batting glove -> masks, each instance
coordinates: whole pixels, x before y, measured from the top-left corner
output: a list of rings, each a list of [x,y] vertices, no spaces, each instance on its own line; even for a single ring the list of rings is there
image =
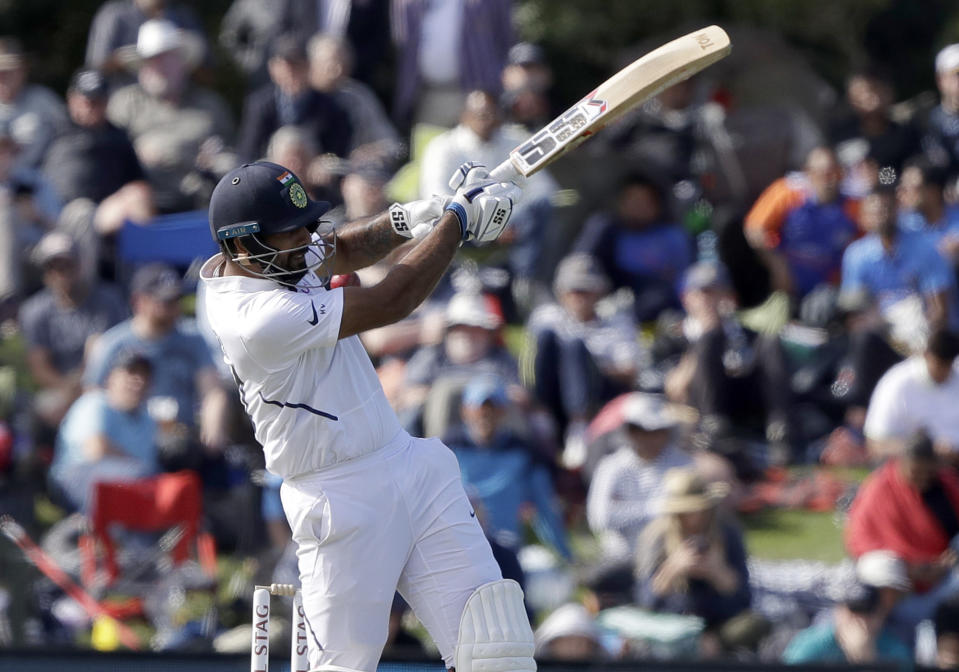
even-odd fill
[[[394,203],[389,209],[390,219],[393,229],[398,235],[408,238],[422,238],[429,234],[451,200],[447,197],[439,196],[434,196],[429,199],[425,199],[403,204]]]
[[[453,174],[448,183],[451,190],[455,192],[477,186],[484,186],[490,183],[499,181],[490,176],[490,174],[485,165],[473,161],[469,161],[462,164]],[[526,186],[526,178],[518,173],[516,176],[511,178],[511,182],[521,190]]]
[[[464,191],[460,191],[446,208],[457,216],[464,241],[471,241],[478,244],[492,242],[501,234],[508,224],[512,214],[514,202],[521,196],[521,190],[510,182],[493,182],[480,186],[476,186]]]

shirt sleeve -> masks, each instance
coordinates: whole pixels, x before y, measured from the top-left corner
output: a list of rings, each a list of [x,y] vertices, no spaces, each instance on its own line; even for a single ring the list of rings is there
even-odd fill
[[[572,559],[572,554],[566,539],[566,531],[556,501],[556,494],[548,472],[542,465],[536,465],[532,467],[530,478],[530,497],[533,501],[537,512],[535,526],[538,536],[551,545],[567,560]]]
[[[300,292],[270,292],[261,300],[250,303],[247,323],[249,327],[245,340],[247,348],[256,359],[265,364],[286,365],[304,351],[314,348],[329,348],[334,346],[338,340],[343,308],[343,288],[337,288],[333,290],[309,294]]]
[[[954,282],[953,272],[945,258],[939,253],[931,239],[923,238],[921,242],[920,252],[918,256],[921,260],[920,268],[924,269],[919,278],[919,289],[922,294],[933,294],[941,292],[952,286]]]
[[[744,224],[748,236],[761,237],[766,248],[773,248],[778,247],[780,240],[780,233],[787,214],[801,202],[802,194],[789,185],[788,179],[784,177],[777,180],[763,191],[747,215]]]
[[[621,533],[640,528],[651,519],[655,512],[655,500],[651,497],[632,500],[622,499],[616,491],[619,483],[625,475],[624,470],[614,463],[606,462],[598,467],[591,483],[587,498],[587,518],[590,528],[595,532],[609,530]]]
[[[866,286],[861,271],[861,266],[857,252],[858,248],[855,242],[844,250],[841,266],[841,292],[852,292],[860,290]]]

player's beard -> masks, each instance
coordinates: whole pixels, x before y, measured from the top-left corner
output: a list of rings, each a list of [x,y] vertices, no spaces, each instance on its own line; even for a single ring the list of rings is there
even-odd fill
[[[281,267],[286,273],[280,278],[284,284],[294,286],[298,284],[306,274],[308,270],[305,258],[307,250],[306,249],[290,253],[286,253],[280,258],[275,261],[274,265]]]

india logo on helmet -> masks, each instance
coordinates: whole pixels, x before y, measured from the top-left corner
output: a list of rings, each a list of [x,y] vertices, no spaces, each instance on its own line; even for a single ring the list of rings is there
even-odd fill
[[[299,208],[305,208],[308,203],[308,198],[302,186],[297,181],[291,184],[289,192],[292,203]]]

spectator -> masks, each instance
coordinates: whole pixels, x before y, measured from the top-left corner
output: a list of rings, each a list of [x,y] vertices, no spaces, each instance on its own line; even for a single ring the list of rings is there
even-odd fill
[[[391,17],[393,41],[397,51],[397,68],[394,107],[394,118],[398,126],[404,129],[420,123],[432,124],[448,128],[453,126],[462,108],[467,92],[477,90],[498,92],[500,76],[509,48],[513,43],[511,0],[489,0],[485,2],[429,2],[425,0],[391,0]]]
[[[533,358],[536,397],[558,421],[560,430],[573,442],[580,441],[586,425],[594,413],[605,403],[614,397],[635,387],[642,355],[637,327],[632,313],[599,314],[597,305],[610,290],[610,282],[594,258],[577,252],[563,259],[557,269],[553,286],[556,302],[542,305],[533,312],[528,321],[528,328],[535,347]]]
[[[53,228],[61,207],[52,188],[38,171],[16,165],[19,147],[7,123],[0,122],[0,318],[12,317],[20,300],[37,289],[37,283],[23,263],[32,248],[46,232]]]
[[[568,602],[554,610],[534,632],[536,645],[535,653],[536,659],[567,662],[586,662],[593,663],[606,658],[605,651],[602,645],[600,628],[595,624],[593,617],[583,605]]]
[[[389,172],[376,163],[360,163],[352,167],[349,173],[345,175],[341,184],[341,191],[344,202],[344,221],[356,221],[363,218],[370,217],[387,209],[389,205],[385,192],[385,188],[391,176]]]
[[[30,259],[42,270],[44,288],[22,304],[19,319],[27,350],[27,361],[32,378],[39,389],[34,398],[34,411],[40,423],[34,440],[42,445],[52,446],[52,439],[67,410],[81,393],[84,362],[88,348],[95,338],[127,317],[123,299],[119,291],[111,285],[85,282],[79,275],[80,258],[74,242],[64,233],[55,231],[46,235],[34,249]]]
[[[922,143],[923,151],[932,164],[944,168],[951,174],[955,174],[959,169],[959,44],[950,44],[938,52],[935,61],[936,84],[940,95],[940,103],[930,111],[924,120]]]
[[[440,344],[423,346],[411,356],[406,367],[401,419],[406,415],[406,423],[415,424],[414,418],[420,414],[428,393],[445,396],[449,394],[448,384],[460,385],[480,374],[494,374],[501,378],[514,400],[525,398],[525,392],[520,384],[518,362],[500,342],[500,329],[503,323],[501,315],[492,308],[489,298],[481,294],[466,291],[455,294],[446,307],[446,329]],[[447,422],[441,420],[437,429],[444,430]],[[437,384],[445,380],[445,385]]]
[[[281,37],[291,37],[303,43],[316,31],[317,11],[316,3],[308,1],[286,0],[264,4],[258,0],[233,0],[222,19],[219,36],[220,46],[247,78],[247,90],[254,90],[269,82],[268,62],[273,52],[274,43]]]
[[[488,533],[505,547],[517,550],[522,544],[521,529],[524,505],[532,504],[535,508],[534,528],[539,536],[566,559],[572,559],[566,539],[566,534],[547,464],[538,461],[533,446],[508,428],[507,417],[509,402],[503,381],[495,376],[481,376],[471,380],[463,390],[460,413],[461,423],[443,436],[443,442],[450,447],[458,459],[465,486],[476,493],[484,508]]]
[[[503,125],[500,110],[496,100],[490,93],[476,90],[469,93],[463,106],[459,125],[431,140],[424,151],[421,162],[420,187],[421,197],[428,198],[435,194],[451,194],[447,179],[463,162],[471,161],[487,166],[491,171],[514,148],[528,137],[519,127]],[[515,207],[505,238],[501,236],[499,244],[506,246],[507,264],[513,275],[528,281],[534,276],[542,256],[546,228],[552,216],[551,199],[559,187],[545,169],[528,179],[522,202]]]
[[[827,147],[819,147],[809,152],[802,172],[788,175],[777,180],[762,193],[746,216],[744,225],[747,240],[769,270],[773,289],[784,292],[799,300],[821,283],[837,284],[844,249],[857,237],[858,202],[843,195],[839,189],[842,173],[834,151]]]
[[[319,155],[315,140],[307,129],[301,126],[287,125],[279,128],[271,135],[266,150],[266,160],[288,167],[291,171],[298,170],[297,174],[303,181],[304,187],[310,197],[315,199],[334,201],[339,200],[339,196],[335,193],[335,177],[328,169],[329,164],[328,157]]]
[[[347,114],[329,94],[314,89],[310,84],[310,70],[305,44],[291,36],[283,36],[274,41],[268,66],[271,82],[253,91],[245,99],[238,144],[238,153],[243,160],[250,161],[263,157],[270,136],[281,126],[294,125],[303,127],[319,154],[330,153],[346,158],[350,146],[352,129]]]
[[[17,159],[18,166],[34,169],[40,166],[53,139],[66,126],[67,118],[63,103],[56,95],[46,87],[28,82],[28,64],[21,45],[17,38],[0,36],[0,124],[7,126],[20,149]]]
[[[188,4],[155,0],[109,0],[103,3],[92,20],[88,38],[85,62],[86,67],[100,71],[111,77],[121,74],[134,56],[131,52],[137,43],[140,28],[146,22],[152,20],[166,20],[185,33],[185,37],[197,46],[198,61],[206,59],[208,50],[201,23],[192,8]]]
[[[788,664],[836,664],[867,665],[871,663],[899,663],[902,669],[912,669],[913,657],[908,647],[893,635],[884,624],[888,611],[880,598],[880,589],[856,581],[846,592],[841,603],[834,608],[829,621],[813,625],[801,631],[792,639],[783,655],[783,660]]]
[[[946,261],[937,252],[933,242],[925,234],[900,230],[897,221],[895,194],[891,189],[882,187],[870,193],[862,202],[861,215],[862,228],[869,234],[849,245],[842,258],[842,291],[847,292],[865,289],[876,297],[881,313],[894,327],[906,316],[914,320],[912,333],[916,330],[915,323],[927,323],[931,329],[946,325],[959,317],[953,305],[955,301],[955,279]],[[916,336],[903,336],[911,340]]]
[[[174,24],[164,19],[154,19],[144,23],[139,30],[136,49],[139,65],[137,82],[116,90],[109,99],[106,113],[110,121],[128,133],[152,188],[157,209],[164,213],[193,209],[205,204],[209,180],[233,167],[234,157],[224,149],[233,139],[233,122],[227,106],[218,94],[190,83],[190,71],[198,61]]]
[[[671,468],[687,466],[692,463],[691,458],[676,446],[674,431],[677,423],[666,403],[658,396],[635,392],[623,404],[622,444],[615,452],[600,459],[589,484],[586,507],[587,520],[592,531],[598,536],[604,555],[613,558],[628,557],[636,551],[638,537],[648,523],[658,515],[664,494],[664,477]]]
[[[895,99],[895,90],[888,74],[876,66],[868,66],[852,71],[846,81],[846,109],[834,119],[828,133],[829,144],[836,148],[836,153],[841,157],[851,150],[870,157],[882,168],[890,168],[899,173],[905,161],[919,148],[919,138],[914,128],[908,124],[901,124],[892,118],[890,108]]]
[[[282,36],[291,36],[305,43],[312,36],[320,32],[348,40],[356,49],[356,77],[367,84],[375,84],[390,47],[389,3],[378,0],[332,0],[319,3],[314,0],[277,0],[265,5],[259,0],[234,0],[223,18],[219,38],[221,46],[248,78],[248,87],[256,88],[268,81],[267,62],[273,43]]]
[[[101,481],[130,481],[155,474],[158,470],[158,458],[156,450],[156,425],[145,408],[154,367],[147,357],[134,351],[127,351],[119,355],[111,364],[103,389],[91,389],[78,399],[67,414],[57,440],[56,454],[50,472],[52,482],[70,505],[85,511],[94,485]]]
[[[753,476],[758,465],[745,453],[743,441],[759,435],[771,445],[768,457],[776,461],[789,461],[799,439],[793,416],[791,390],[782,382],[788,379],[783,352],[776,337],[760,335],[742,326],[734,316],[735,305],[726,267],[716,262],[703,261],[691,266],[684,277],[682,299],[687,314],[681,329],[683,335],[676,347],[684,352],[678,364],[667,373],[665,380],[666,394],[672,401],[691,405],[699,414],[698,430],[703,446],[719,452],[731,460],[741,477]]]
[[[944,193],[948,177],[944,169],[934,166],[925,159],[920,158],[907,164],[901,176],[897,193],[899,205],[899,228],[909,231],[922,231],[930,234],[935,241],[939,251],[955,269],[959,264],[959,206],[946,203]]]
[[[554,108],[549,95],[553,85],[553,72],[540,45],[525,42],[514,45],[510,48],[506,65],[502,72],[501,78],[503,90],[502,99],[503,108],[509,121],[522,126],[531,133],[538,130],[555,117]]]
[[[70,128],[52,143],[43,166],[43,173],[50,180],[62,202],[67,205],[59,226],[71,232],[82,245],[85,270],[84,277],[91,280],[97,269],[96,261],[100,252],[99,237],[116,233],[127,221],[146,222],[154,213],[152,193],[132,144],[125,133],[108,121],[106,115],[108,85],[103,75],[94,70],[79,70],[73,76],[67,92],[68,111],[71,121]]]
[[[904,442],[920,429],[928,432],[935,444],[937,453],[952,460],[959,454],[959,416],[955,413],[956,401],[959,397],[959,373],[955,371],[954,362],[959,353],[959,336],[950,331],[939,330],[930,335],[925,353],[914,356],[894,366],[886,372],[877,384],[869,404],[864,430],[870,452],[877,459],[900,454]]]
[[[102,75],[94,70],[80,70],[73,74],[67,93],[68,110],[71,122],[70,128],[55,140],[48,153],[42,170],[50,180],[62,202],[67,203],[79,198],[86,198],[107,209],[112,202],[117,201],[112,207],[117,211],[102,228],[116,229],[127,211],[136,221],[143,221],[151,215],[150,205],[152,198],[133,147],[126,135],[106,119],[108,85]]]
[[[353,48],[346,39],[327,34],[318,34],[311,39],[308,46],[310,83],[314,89],[330,96],[347,115],[352,132],[347,153],[353,160],[369,162],[380,162],[386,165],[395,165],[403,156],[405,150],[394,127],[372,89],[365,84],[352,78],[355,56]]]
[[[584,590],[583,602],[590,614],[597,617],[607,610],[634,603],[636,583],[632,562],[628,559],[611,560],[606,559],[589,568],[581,584]]]
[[[874,298],[867,290],[836,294],[835,318],[828,323],[829,338],[816,350],[816,354],[794,372],[793,378],[796,397],[814,404],[827,415],[832,424],[844,423],[831,433],[820,459],[825,464],[865,464],[869,462],[863,432],[869,401],[878,382],[884,374],[903,359],[890,342],[888,326],[879,314]],[[796,384],[801,379],[802,385]]]
[[[690,238],[680,226],[670,221],[665,205],[664,194],[654,182],[639,174],[631,174],[625,179],[620,187],[615,213],[600,213],[589,217],[573,246],[574,251],[587,253],[596,257],[615,288],[628,287],[633,291],[636,317],[639,322],[654,321],[664,309],[679,307],[679,283],[686,268],[692,260],[692,246]]]
[[[701,652],[707,657],[742,648],[756,649],[760,640],[768,631],[769,624],[760,616],[750,610],[751,596],[745,550],[741,531],[722,516],[717,507],[726,490],[718,484],[708,485],[689,467],[670,470],[663,479],[664,498],[659,515],[643,530],[636,547],[637,577],[640,587],[639,605],[645,608],[698,616],[704,620],[706,628],[700,641]]]
[[[695,153],[705,150],[704,133],[708,127],[707,120],[713,119],[703,114],[704,108],[696,96],[696,84],[694,79],[686,79],[667,88],[647,103],[627,112],[623,120],[616,124],[602,140],[611,151],[626,157],[630,165],[642,170],[649,175],[655,175],[671,188],[677,183],[694,176],[693,162]],[[732,179],[732,171],[728,164],[724,164],[725,179]],[[719,112],[720,128],[724,114]],[[691,202],[694,197],[686,196]]]
[[[940,604],[935,613],[934,621],[937,644],[936,657],[936,665],[938,669],[954,670],[959,669],[959,604],[954,599]]]
[[[860,488],[850,510],[845,534],[847,549],[855,558],[874,550],[891,551],[907,563],[910,578],[917,590],[926,590],[947,575],[953,560],[949,551],[949,542],[959,531],[959,481],[953,472],[941,466],[928,436],[917,432],[906,443],[899,456],[889,460],[867,478]]]
[[[928,435],[918,432],[910,438],[899,456],[888,461],[864,481],[851,506],[845,533],[846,547],[855,558],[863,558],[872,551],[884,551],[894,555],[906,564],[908,577],[915,591],[899,604],[891,614],[896,627],[908,633],[907,643],[912,646],[912,631],[921,620],[932,617],[938,604],[959,592],[959,585],[954,574],[956,555],[949,544],[959,531],[959,481],[953,470],[942,467]]]
[[[208,451],[219,451],[225,444],[228,400],[213,364],[210,351],[200,335],[185,329],[180,323],[181,278],[174,270],[161,264],[150,264],[139,269],[131,280],[131,300],[133,316],[104,333],[96,343],[84,376],[84,383],[89,387],[103,384],[114,360],[124,351],[131,349],[144,353],[154,365],[154,377],[151,389],[151,403],[158,409],[171,408],[172,419],[189,429],[197,428],[199,441]]]

